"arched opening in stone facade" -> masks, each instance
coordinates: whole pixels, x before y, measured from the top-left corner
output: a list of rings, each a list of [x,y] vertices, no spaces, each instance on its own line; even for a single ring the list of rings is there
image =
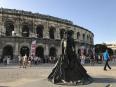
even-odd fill
[[[28,56],[29,56],[29,52],[30,52],[28,47],[27,46],[23,46],[22,48],[21,46],[20,52],[21,56],[27,55]]]
[[[42,46],[38,46],[36,49],[36,51],[35,55],[41,58],[44,58],[44,48]]]
[[[9,57],[11,59],[13,59],[13,47],[10,45],[8,45],[3,48],[2,59],[5,58],[7,59]]]
[[[65,30],[66,29],[61,29],[60,32],[60,39],[64,38]]]
[[[44,29],[43,25],[38,25],[36,29],[36,33],[38,38],[43,38],[43,29]]]
[[[56,31],[55,27],[51,26],[49,29],[49,35],[50,39],[55,39],[55,29]]]
[[[85,41],[85,34],[83,34],[83,41]]]
[[[88,35],[88,41],[90,44],[90,35]]]
[[[81,38],[80,37],[80,32],[77,32],[77,39]]]
[[[51,47],[49,52],[49,56],[52,57],[56,57],[56,48],[55,47]]]
[[[6,33],[5,31],[6,36],[12,36],[12,31],[14,31],[14,26],[12,21],[6,21],[5,23]]]
[[[92,38],[90,36],[90,43],[92,43]]]
[[[89,35],[87,35],[87,41],[89,41]]]
[[[25,37],[29,37],[29,28],[28,24],[24,24],[22,27],[22,36]]]

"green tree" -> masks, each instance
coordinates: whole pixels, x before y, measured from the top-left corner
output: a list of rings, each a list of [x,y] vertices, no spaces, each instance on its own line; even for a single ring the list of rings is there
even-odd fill
[[[113,54],[113,50],[111,48],[107,48],[109,55],[112,56]]]
[[[104,44],[96,44],[95,47],[95,52],[98,54],[105,52],[106,48],[108,50],[110,56],[113,55],[113,50],[111,48],[107,48],[108,47]]]
[[[95,52],[99,54],[100,53],[106,52],[105,51],[107,48],[108,47],[104,44],[96,44],[95,47]]]

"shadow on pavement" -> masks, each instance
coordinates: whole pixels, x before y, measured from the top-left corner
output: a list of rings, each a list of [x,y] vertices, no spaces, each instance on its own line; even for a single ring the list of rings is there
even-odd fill
[[[94,83],[116,83],[116,79],[112,78],[94,78],[93,84]]]

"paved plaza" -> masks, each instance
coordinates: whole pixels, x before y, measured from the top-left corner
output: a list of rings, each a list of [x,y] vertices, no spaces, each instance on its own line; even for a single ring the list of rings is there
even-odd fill
[[[51,71],[54,65],[52,64],[40,64],[40,65],[29,67],[25,69],[23,68],[18,68],[20,67],[16,65],[4,66],[0,66],[0,87],[68,87],[65,85],[57,85],[53,84],[47,80],[47,77]],[[87,65],[84,66],[86,69],[89,75],[90,75],[94,78],[94,82],[88,85],[71,86],[67,86],[70,87],[106,87],[106,85],[110,84],[111,86],[112,87],[116,87],[116,66],[115,66],[116,64],[112,64],[112,70],[104,71],[103,69],[103,65],[101,64],[93,66]]]

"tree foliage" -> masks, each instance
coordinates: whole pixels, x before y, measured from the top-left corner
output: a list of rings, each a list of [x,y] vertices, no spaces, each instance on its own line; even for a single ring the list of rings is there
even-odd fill
[[[111,48],[107,48],[110,56],[113,55],[113,50]]]
[[[108,51],[110,56],[113,55],[113,51],[110,47],[109,49],[105,44],[96,44],[95,47],[95,52],[98,54],[105,52],[106,48]]]
[[[95,52],[97,53],[101,53],[105,52],[105,51],[107,48],[107,46],[103,44],[96,44],[95,47]]]

